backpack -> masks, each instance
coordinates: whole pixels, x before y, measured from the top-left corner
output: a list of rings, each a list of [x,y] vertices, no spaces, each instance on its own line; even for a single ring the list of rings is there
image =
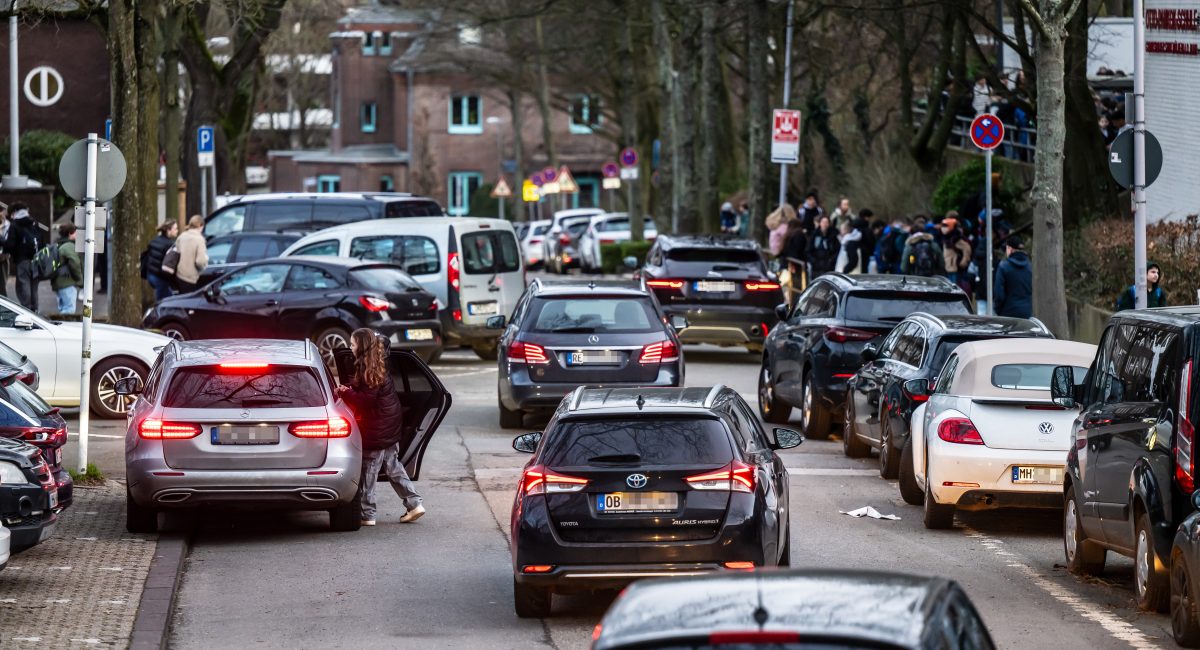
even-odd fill
[[[892,267],[897,267],[900,261],[901,253],[896,244],[897,238],[901,236],[900,231],[894,230],[885,235],[880,244],[880,251],[883,262]]]
[[[36,253],[33,259],[33,269],[34,279],[40,281],[52,280],[57,274],[62,263],[60,258],[59,247],[56,243],[41,247]]]
[[[176,270],[181,257],[180,253],[176,245],[172,245],[164,255],[161,267],[161,272],[166,275],[171,276],[176,275]]]
[[[921,240],[914,245],[910,254],[909,265],[909,272],[919,276],[930,277],[937,275],[939,269],[944,268],[944,258],[938,254],[931,241]]]

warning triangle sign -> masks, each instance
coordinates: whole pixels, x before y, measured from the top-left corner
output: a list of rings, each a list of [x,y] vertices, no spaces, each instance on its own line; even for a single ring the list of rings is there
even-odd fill
[[[567,166],[563,164],[559,171],[558,178],[559,190],[561,193],[570,194],[578,193],[579,189],[578,185],[574,180]]]
[[[493,198],[508,198],[512,196],[512,191],[504,178],[500,178],[494,187],[490,195]]]

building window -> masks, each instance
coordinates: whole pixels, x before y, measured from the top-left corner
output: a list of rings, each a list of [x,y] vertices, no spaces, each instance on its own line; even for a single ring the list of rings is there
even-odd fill
[[[376,44],[375,33],[367,32],[363,34],[362,49],[363,56],[372,56],[376,54]]]
[[[448,182],[448,213],[453,216],[463,216],[469,213],[471,199],[482,183],[482,174],[474,172],[450,172]]]
[[[361,131],[364,133],[372,133],[376,132],[377,114],[376,102],[365,102],[361,105],[360,114],[360,119]]]
[[[379,46],[379,54],[382,56],[389,56],[393,53],[392,36],[392,32],[374,32]]]
[[[317,191],[320,193],[324,193],[339,192],[341,189],[341,183],[340,176],[336,175],[320,175],[317,179]]]
[[[385,175],[380,176],[379,187],[380,192],[391,192],[395,191],[394,181],[391,175]]]
[[[477,95],[455,95],[450,98],[449,109],[449,127],[448,132],[452,134],[483,134],[483,129],[481,103],[481,98]]]
[[[569,108],[570,118],[570,132],[577,134],[589,134],[593,132],[594,128],[599,126],[601,122],[600,100],[597,96],[583,95],[578,95],[572,101]]]

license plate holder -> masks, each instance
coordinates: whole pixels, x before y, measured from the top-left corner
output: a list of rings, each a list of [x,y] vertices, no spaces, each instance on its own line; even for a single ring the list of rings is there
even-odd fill
[[[212,427],[210,431],[210,440],[213,445],[229,445],[234,446],[279,444],[280,434],[278,426],[258,425],[222,425]]]
[[[729,293],[736,291],[737,284],[731,281],[711,280],[699,280],[694,283],[694,289],[698,292]]]
[[[609,350],[601,351],[580,351],[568,352],[566,355],[566,365],[570,367],[584,365],[618,365],[622,362],[619,353]]]
[[[596,493],[596,509],[599,514],[627,514],[672,512],[678,509],[679,493],[671,492],[616,492],[612,493]]]
[[[1065,470],[1061,467],[1055,467],[1020,465],[1014,465],[1012,469],[1011,478],[1013,484],[1062,485]]]
[[[57,488],[56,488],[49,493],[49,507],[52,509],[57,508],[59,504],[59,494]]]
[[[406,330],[406,339],[410,341],[428,341],[434,338],[432,329],[424,328],[426,329],[412,329]]]
[[[497,301],[488,301],[486,302],[477,302],[468,304],[468,315],[497,315],[499,312],[499,306]]]

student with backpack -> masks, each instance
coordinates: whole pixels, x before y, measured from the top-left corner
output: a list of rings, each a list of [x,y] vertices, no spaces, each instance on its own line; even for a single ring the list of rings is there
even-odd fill
[[[163,271],[167,273],[169,268],[173,269],[179,292],[186,293],[197,290],[200,272],[207,268],[208,260],[206,242],[202,230],[205,220],[198,215],[194,215],[189,219],[187,229],[177,237],[175,245],[164,255]],[[177,266],[169,267],[170,262],[175,262]]]
[[[1160,267],[1154,263],[1149,263],[1146,272],[1147,296],[1147,308],[1164,307],[1168,305],[1165,292],[1160,284],[1162,275]],[[1134,309],[1136,305],[1136,285],[1131,285],[1119,295],[1116,305],[1116,311]]]
[[[9,255],[15,267],[15,279],[17,299],[21,305],[33,311],[38,310],[37,279],[34,266],[34,260],[40,249],[40,239],[37,232],[37,225],[32,218],[26,205],[15,201],[11,206],[12,214],[12,222],[4,247],[4,252]]]
[[[944,256],[941,248],[930,233],[914,229],[914,234],[910,235],[906,242],[901,262],[901,273],[927,277],[940,275],[944,266]]]
[[[897,218],[892,224],[885,229],[878,243],[878,249],[879,273],[895,274],[900,272],[902,258],[906,241],[909,236],[908,225],[905,219]]]
[[[81,261],[75,246],[77,227],[70,222],[59,226],[58,230],[60,238],[56,246],[59,263],[51,282],[52,287],[57,294],[58,314],[74,314],[76,309],[78,292],[84,285],[84,279]]]

